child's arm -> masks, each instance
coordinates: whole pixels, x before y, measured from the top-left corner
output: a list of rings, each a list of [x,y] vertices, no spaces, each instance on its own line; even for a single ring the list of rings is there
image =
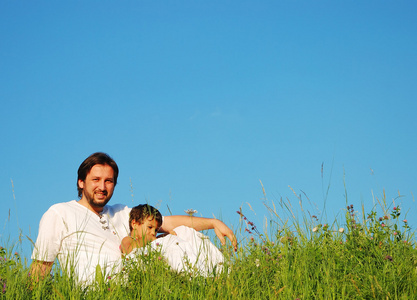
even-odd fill
[[[127,236],[122,239],[121,246],[120,248],[123,255],[129,254],[133,249],[133,245],[134,239],[129,236]]]
[[[122,255],[126,255],[130,253],[133,249],[138,248],[144,247],[148,242],[151,242],[151,240],[147,241],[143,238],[141,238],[135,239],[130,236],[127,236],[122,239],[122,240],[120,248],[122,253]]]

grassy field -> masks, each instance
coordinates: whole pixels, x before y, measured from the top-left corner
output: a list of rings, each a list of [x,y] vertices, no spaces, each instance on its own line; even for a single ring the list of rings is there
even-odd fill
[[[410,299],[417,299],[417,251],[413,232],[401,212],[401,206],[387,206],[383,198],[378,209],[367,212],[362,207],[358,210],[352,205],[346,205],[344,218],[328,224],[321,224],[317,216],[303,215],[300,221],[291,217],[284,220],[276,213],[275,206],[269,207],[271,225],[267,234],[259,231],[256,225],[247,218],[242,210],[237,211],[241,226],[236,234],[241,242],[237,253],[232,253],[230,245],[223,248],[223,252],[227,258],[226,272],[207,278],[174,273],[157,254],[145,256],[141,265],[126,265],[122,280],[109,277],[97,276],[95,283],[87,288],[79,286],[56,266],[52,276],[36,283],[32,282],[27,267],[18,253],[12,248],[0,248],[0,299],[136,299],[140,298],[155,299],[209,299],[213,298],[232,299]]]

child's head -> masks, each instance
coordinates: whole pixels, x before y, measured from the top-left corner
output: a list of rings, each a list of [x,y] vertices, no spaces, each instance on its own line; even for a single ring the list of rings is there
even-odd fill
[[[139,224],[142,224],[151,217],[153,220],[154,218],[158,225],[158,228],[162,226],[162,216],[160,212],[155,208],[150,205],[146,204],[142,204],[134,207],[131,210],[129,218],[129,223],[130,233],[133,230],[132,223],[134,221]]]

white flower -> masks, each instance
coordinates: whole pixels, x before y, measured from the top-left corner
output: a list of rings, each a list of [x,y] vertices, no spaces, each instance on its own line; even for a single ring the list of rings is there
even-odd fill
[[[344,232],[344,228],[342,226],[340,229],[339,227],[339,232],[342,233]]]
[[[191,216],[192,216],[198,212],[197,210],[191,209],[187,209],[189,210],[184,210],[185,213]]]
[[[259,267],[260,266],[259,262],[260,263],[259,259],[256,259],[255,261],[256,267]]]
[[[318,227],[317,226],[312,229],[313,232],[317,232],[318,231]]]

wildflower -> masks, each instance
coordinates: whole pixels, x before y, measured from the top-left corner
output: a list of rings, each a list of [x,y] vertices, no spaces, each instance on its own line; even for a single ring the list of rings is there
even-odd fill
[[[160,256],[158,256],[158,260],[162,260],[162,257]]]
[[[387,257],[386,255],[384,259],[387,260],[391,261],[394,259],[389,255],[387,255]]]
[[[111,276],[108,276],[107,279],[110,280],[111,278]]]
[[[396,210],[398,208],[394,207],[393,210]]]
[[[256,267],[259,267],[260,265],[260,263],[259,259],[256,259],[255,262]]]
[[[406,223],[408,222],[407,219],[404,219],[403,222]]]
[[[183,211],[190,216],[192,216],[198,212],[197,210],[192,209],[188,209]]]
[[[313,232],[317,232],[318,231],[318,227],[317,226],[312,229]]]
[[[380,225],[383,227],[385,227],[385,224],[383,223]]]
[[[393,235],[397,235],[397,232],[393,232]]]
[[[344,228],[342,226],[340,229],[339,227],[339,232],[342,233],[344,232]]]
[[[385,214],[384,219],[388,220],[386,219],[390,218],[386,215]]]

